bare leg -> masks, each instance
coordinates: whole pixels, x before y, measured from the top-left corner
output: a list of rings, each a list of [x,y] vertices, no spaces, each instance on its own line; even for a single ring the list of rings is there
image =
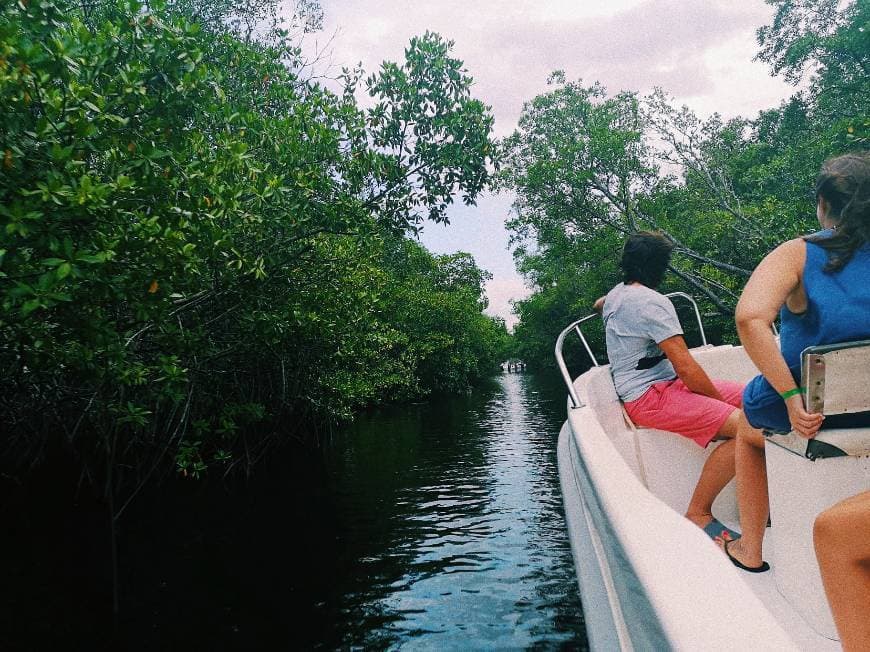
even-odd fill
[[[870,490],[840,502],[818,515],[814,527],[814,544],[826,594],[832,610],[843,648],[846,652],[870,649],[870,542],[867,537],[870,532]]]
[[[727,547],[731,555],[746,566],[756,567],[762,564],[762,542],[769,514],[768,492],[763,433],[751,426],[741,412],[735,451],[738,507],[740,516],[741,538]]]
[[[712,505],[717,496],[735,475],[735,443],[734,438],[737,432],[741,411],[735,409],[719,430],[718,437],[729,439],[711,453],[705,463],[686,512],[686,518],[702,528],[709,524],[712,519]]]

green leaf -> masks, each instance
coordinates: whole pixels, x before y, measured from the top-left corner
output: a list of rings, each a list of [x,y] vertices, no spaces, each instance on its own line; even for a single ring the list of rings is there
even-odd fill
[[[21,312],[22,316],[26,317],[37,309],[41,307],[41,299],[32,299],[25,302],[22,307]]]

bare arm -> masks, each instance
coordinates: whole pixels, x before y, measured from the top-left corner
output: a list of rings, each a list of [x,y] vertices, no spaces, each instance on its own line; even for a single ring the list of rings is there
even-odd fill
[[[739,300],[735,315],[738,333],[741,341],[749,356],[774,389],[780,394],[795,388],[796,384],[775,340],[772,325],[780,309],[794,293],[802,292],[802,276],[806,253],[806,243],[801,240],[792,240],[781,245],[765,257],[752,274]],[[805,412],[801,395],[795,395],[785,401],[792,427],[803,436],[812,437],[818,430],[823,419],[822,415],[815,415]]]
[[[605,300],[606,296],[602,296],[597,299],[593,304],[592,309],[596,312],[600,314],[602,313]]]
[[[690,391],[720,400],[724,400],[706,373],[693,357],[689,351],[682,335],[675,335],[660,342],[659,346],[672,364],[678,376]]]

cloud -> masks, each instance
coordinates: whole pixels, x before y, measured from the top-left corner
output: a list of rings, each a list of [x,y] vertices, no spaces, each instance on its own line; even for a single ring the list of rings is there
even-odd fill
[[[604,3],[574,2],[501,2],[445,0],[436,3],[414,4],[392,0],[357,3],[343,0],[326,5],[327,29],[340,27],[334,54],[335,62],[352,63],[362,60],[367,70],[374,71],[383,59],[400,60],[409,38],[431,29],[456,42],[455,51],[475,79],[475,94],[493,107],[498,135],[505,135],[514,129],[523,103],[546,89],[546,77],[555,69],[564,69],[569,77],[602,82],[611,92],[627,89],[645,92],[658,85],[682,101],[714,92],[722,69],[712,69],[704,51],[725,44],[738,35],[750,35],[750,48],[755,29],[766,21],[770,11],[761,0],[737,3],[718,0],[653,0]],[[729,62],[731,72],[750,68],[754,49]]]
[[[610,91],[633,90],[647,92],[657,85],[684,101],[714,91],[716,76],[703,55],[705,49],[725,43],[734,35],[750,32],[762,21],[757,12],[747,11],[745,6],[722,6],[714,2],[686,2],[682,0],[656,0],[641,3],[610,16],[587,17],[559,20],[551,18],[539,20],[532,19],[519,23],[504,19],[497,21],[485,31],[467,38],[474,43],[466,45],[464,35],[456,35],[458,46],[467,51],[465,62],[478,81],[477,93],[494,108],[499,132],[510,131],[518,118],[523,103],[544,90],[546,77],[552,70],[563,69],[571,79],[581,78],[588,82],[601,81]],[[741,61],[731,63],[746,66],[752,55],[751,50]]]
[[[486,283],[486,292],[489,303],[486,313],[495,316],[503,317],[510,331],[519,319],[512,312],[511,302],[525,298],[531,294],[531,290],[525,286],[521,278],[496,278]]]
[[[771,20],[772,10],[763,0],[552,0],[444,0],[416,4],[403,0],[324,0],[325,28],[316,40],[322,43],[338,30],[330,47],[336,75],[341,66],[362,62],[367,73],[375,71],[383,60],[402,61],[409,39],[430,29],[455,42],[454,52],[476,81],[472,94],[493,107],[496,137],[504,137],[514,131],[524,103],[547,89],[546,78],[554,70],[563,69],[569,78],[603,83],[609,91],[634,90],[644,93],[657,86],[705,116],[715,111],[727,117],[754,115],[758,110],[773,107],[792,91],[785,83],[769,77],[766,65],[751,61],[756,52],[755,29]],[[438,253],[465,249],[496,276],[487,286],[491,304],[489,312],[516,322],[510,312],[509,301],[529,294],[515,270],[507,246],[507,233],[499,222],[506,216],[510,200],[483,197],[476,208],[453,207],[450,228],[426,227],[423,242]]]

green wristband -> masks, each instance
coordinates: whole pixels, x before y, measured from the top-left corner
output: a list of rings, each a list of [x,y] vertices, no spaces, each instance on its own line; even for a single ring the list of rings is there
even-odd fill
[[[798,395],[802,392],[802,388],[798,386],[790,390],[780,393],[781,399],[785,400],[793,396]]]

